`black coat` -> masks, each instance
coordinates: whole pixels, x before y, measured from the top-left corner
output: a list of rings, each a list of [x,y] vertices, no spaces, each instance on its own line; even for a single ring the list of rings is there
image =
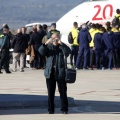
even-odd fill
[[[55,78],[58,79],[64,79],[65,77],[65,67],[64,56],[68,57],[71,52],[70,48],[66,45],[64,43],[61,45],[59,45],[59,47],[57,51],[56,57],[56,61],[55,64],[56,62],[55,73]],[[46,67],[44,73],[45,77],[49,79],[51,74],[53,65],[54,53],[53,48],[53,44],[48,44],[50,45],[45,46],[47,45],[43,45],[38,49],[40,50],[38,50],[40,54],[46,56],[47,58],[46,63]]]
[[[12,48],[14,49],[14,53],[25,53],[26,48],[28,47],[28,43],[26,39],[24,37],[22,33],[18,33],[20,34],[17,34],[14,38],[12,42]]]
[[[37,32],[33,32],[31,36],[30,37],[30,45],[33,45],[34,46],[34,50],[37,51],[38,51],[38,49],[42,44],[42,39],[39,33]]]

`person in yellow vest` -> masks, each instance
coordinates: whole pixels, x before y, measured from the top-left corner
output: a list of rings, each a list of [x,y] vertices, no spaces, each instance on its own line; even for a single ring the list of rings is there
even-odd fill
[[[108,28],[112,26],[112,30],[110,31],[115,32],[116,31],[115,26],[117,25],[112,24],[111,26],[111,24],[108,20],[106,23],[106,27],[105,28],[107,32],[107,28]]]
[[[120,21],[120,9],[117,9],[116,12],[115,18],[116,16],[118,18],[119,16],[119,23]]]
[[[112,25],[117,26],[115,25],[120,25],[120,9],[117,9],[116,12],[116,16],[115,14],[114,18],[112,22]]]
[[[92,39],[90,43],[90,52],[89,65],[91,68],[92,70],[93,68],[93,63],[95,59],[94,45],[94,41],[93,43],[94,39],[94,37],[97,31],[96,28],[96,24],[92,24],[91,29],[89,31],[90,34]]]
[[[77,56],[78,56],[79,44],[77,43],[78,31],[79,33],[78,28],[78,24],[79,23],[75,22],[73,23],[73,27],[70,31],[74,40],[73,39],[73,44],[71,44],[71,52],[72,50],[70,57],[70,63],[72,68],[74,68],[76,66]],[[73,60],[73,56],[74,58],[74,63]]]

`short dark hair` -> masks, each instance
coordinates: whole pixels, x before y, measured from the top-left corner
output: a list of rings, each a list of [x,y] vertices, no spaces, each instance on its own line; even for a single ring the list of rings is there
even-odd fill
[[[107,20],[106,25],[107,27],[111,25],[112,24],[108,21]]]
[[[117,9],[116,12],[118,15],[120,13],[120,9]]]
[[[46,30],[48,26],[45,24],[43,24],[43,29]]]
[[[56,29],[56,23],[52,23],[51,26],[54,26]]]
[[[2,28],[4,29],[8,29],[9,31],[9,26],[7,24]]]
[[[75,26],[79,24],[76,22],[73,23],[74,27]]]
[[[91,27],[95,29],[96,29],[96,24],[93,23]]]
[[[26,30],[28,29],[25,27],[21,27],[24,28]]]
[[[42,25],[38,25],[39,29],[43,29],[43,26]]]
[[[100,24],[97,23],[96,25],[96,29],[100,29]]]

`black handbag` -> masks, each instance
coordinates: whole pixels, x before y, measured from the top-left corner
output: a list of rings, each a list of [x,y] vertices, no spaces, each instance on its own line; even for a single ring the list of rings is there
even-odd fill
[[[65,56],[65,66],[66,70],[65,73],[66,71],[65,82],[68,83],[74,83],[76,80],[76,70],[74,69],[67,68],[67,58]]]

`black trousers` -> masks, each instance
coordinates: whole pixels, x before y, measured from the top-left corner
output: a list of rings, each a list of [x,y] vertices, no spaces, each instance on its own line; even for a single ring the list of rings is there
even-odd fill
[[[6,72],[9,71],[9,49],[3,49],[1,52],[0,66],[0,72],[2,68],[2,67],[3,65]]]
[[[115,68],[120,68],[120,49],[119,48],[115,50],[113,62]]]
[[[58,89],[60,94],[61,104],[61,111],[66,111],[67,113],[68,109],[68,105],[67,94],[67,87],[64,79],[62,79],[56,80],[55,78],[54,71],[53,69],[51,75],[49,79],[46,79],[47,88],[48,92],[48,111],[50,112],[54,112],[55,111],[54,100],[55,95],[56,83],[57,81]]]
[[[76,66],[76,63],[78,54],[79,46],[71,46],[71,52],[72,50],[70,57],[70,64]],[[73,60],[73,56],[74,58],[74,63]]]
[[[24,67],[26,67],[26,55],[25,53],[24,62]]]
[[[92,49],[94,48],[90,48],[90,53],[89,58],[90,56],[90,60],[89,63],[90,61],[89,65],[92,69],[94,64],[95,66],[95,50]]]
[[[44,67],[43,56],[37,51],[35,51],[34,66],[32,67],[39,69],[39,68],[43,68]]]

